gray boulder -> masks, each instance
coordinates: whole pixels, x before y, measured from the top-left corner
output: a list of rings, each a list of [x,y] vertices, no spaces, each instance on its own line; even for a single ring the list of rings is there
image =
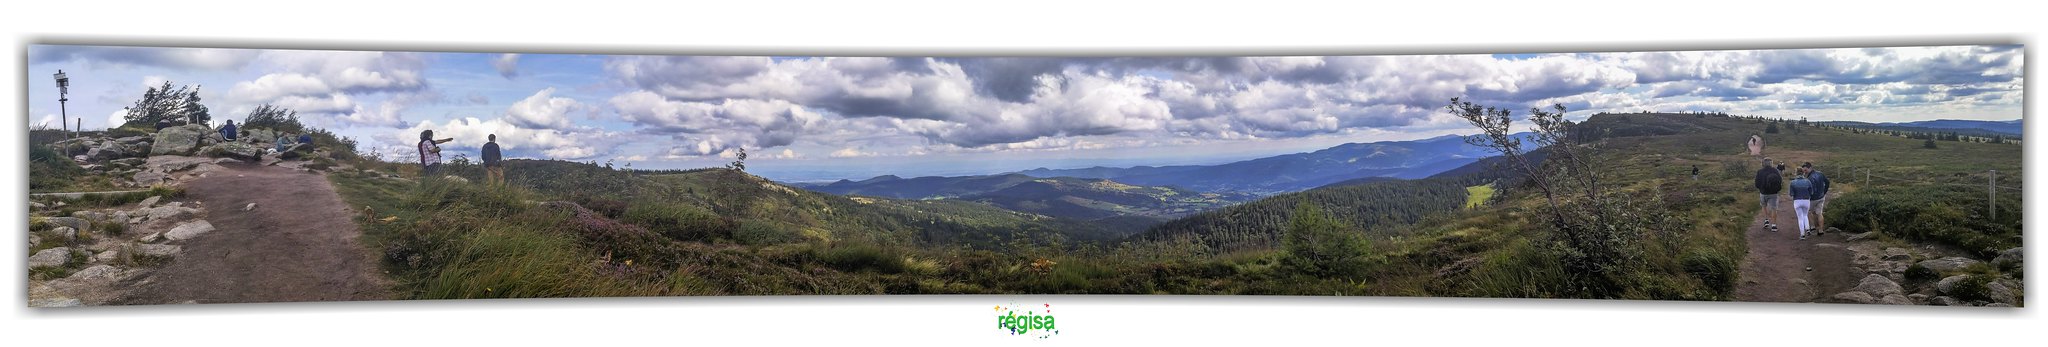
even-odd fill
[[[1837,303],[1847,303],[1870,304],[1877,303],[1878,299],[1872,296],[1868,293],[1856,291],[1846,292],[1835,294],[1830,298]]]
[[[175,241],[185,240],[195,238],[201,235],[214,231],[215,229],[208,221],[202,220],[197,220],[178,225],[163,235],[168,239]]]
[[[86,156],[91,159],[97,161],[103,161],[128,157],[133,156],[136,151],[128,146],[118,142],[109,141],[101,143],[97,146],[93,147],[87,151]]]
[[[131,248],[137,255],[153,257],[171,257],[179,254],[182,250],[182,246],[159,244],[136,244]]]
[[[43,219],[52,225],[62,226],[80,230],[88,230],[90,224],[87,220],[75,217],[52,217]]]
[[[203,124],[191,124],[181,126],[165,128],[156,133],[149,154],[154,155],[190,155],[198,149],[203,139],[209,136],[218,136],[217,132]]]
[[[71,217],[82,219],[89,221],[96,221],[105,219],[106,215],[104,212],[96,211],[74,211]]]
[[[180,219],[194,215],[200,212],[196,209],[179,206],[162,206],[148,209],[146,213],[149,220],[171,220]]]
[[[1944,257],[1944,258],[1921,261],[1917,265],[1942,273],[1958,271],[1981,262],[1976,260],[1962,257]]]
[[[1909,250],[1901,248],[1894,247],[1892,248],[1886,248],[1883,252],[1885,253],[1881,259],[1893,261],[1901,261],[1911,259],[1911,253]]]
[[[201,152],[204,155],[217,157],[230,158],[247,162],[253,162],[261,160],[265,148],[240,142],[226,142],[205,147]]]
[[[1936,296],[1929,300],[1929,305],[1944,306],[1968,306],[1967,303],[1953,297],[1947,296]]]
[[[1914,302],[1904,295],[1894,294],[1886,295],[1879,299],[1879,303],[1891,305],[1914,305]]]
[[[97,253],[93,258],[93,262],[98,263],[104,263],[111,262],[119,258],[119,250],[108,250]]]
[[[71,249],[67,247],[57,247],[39,251],[32,255],[28,260],[29,268],[56,266],[63,266],[69,263]]]
[[[2001,252],[1997,257],[1992,260],[1992,264],[2003,267],[2023,264],[2023,252],[2022,247],[2015,247]]]
[[[1936,287],[1939,292],[1943,294],[1951,294],[1954,290],[1956,284],[1969,277],[1968,275],[1956,275],[1943,278],[1937,282]]]
[[[1903,295],[1903,288],[1898,284],[1885,276],[1875,274],[1871,274],[1863,278],[1857,286],[1851,290],[1867,293],[1874,297],[1884,297],[1894,295]]]
[[[151,196],[146,198],[139,203],[139,207],[146,208],[152,207],[161,200],[161,196]]]
[[[73,298],[42,298],[38,299],[32,299],[28,302],[30,307],[77,307],[83,305],[81,300]]]
[[[151,186],[166,183],[169,177],[167,174],[156,171],[143,170],[135,173],[131,178],[137,186]]]
[[[241,137],[237,139],[237,142],[252,142],[262,144],[273,144],[278,135],[275,131],[268,129],[244,129]]]
[[[75,241],[77,237],[77,229],[66,226],[61,226],[47,231],[47,234],[52,236],[65,242]]]
[[[95,265],[73,273],[68,279],[78,281],[92,280],[112,278],[119,276],[122,271],[118,268],[108,265]]]
[[[2003,283],[1995,281],[1985,284],[1986,292],[1995,303],[2016,304],[2018,296],[2013,289],[2008,287]]]

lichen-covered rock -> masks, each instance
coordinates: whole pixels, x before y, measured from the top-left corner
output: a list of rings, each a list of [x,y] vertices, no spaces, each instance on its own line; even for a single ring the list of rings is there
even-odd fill
[[[2002,267],[2014,266],[2023,264],[2023,257],[2024,253],[2022,247],[2016,247],[2002,251],[1996,258],[1991,261],[1994,265]]]
[[[1871,274],[1863,278],[1853,290],[1855,291],[1867,293],[1874,297],[1883,297],[1893,295],[1903,295],[1903,288],[1898,284],[1885,276],[1875,274]]]
[[[1894,294],[1886,295],[1879,299],[1879,303],[1891,305],[1912,305],[1915,303],[1904,295]]]
[[[28,258],[28,264],[29,268],[44,267],[63,266],[69,264],[71,248],[65,247],[56,247],[36,252]]]
[[[1833,302],[1842,303],[1849,303],[1868,304],[1877,303],[1878,299],[1865,292],[1857,291],[1852,291],[1835,294],[1831,298]]]
[[[225,142],[205,147],[200,153],[208,156],[228,158],[249,162],[261,161],[265,148],[241,142]]]
[[[150,155],[190,155],[198,149],[202,141],[210,132],[217,136],[212,129],[203,124],[191,124],[181,126],[165,128],[157,132],[151,147]]]
[[[168,232],[164,233],[164,237],[170,240],[177,241],[192,239],[204,234],[214,231],[215,229],[208,221],[202,220],[198,220],[178,225]]]
[[[62,226],[49,230],[47,234],[65,242],[75,241],[77,237],[77,229],[66,226]]]
[[[176,245],[154,244],[137,244],[130,247],[137,255],[153,257],[170,257],[175,256],[182,251],[182,247]]]
[[[1982,262],[1976,260],[1962,257],[1946,257],[1944,258],[1927,260],[1919,262],[1918,265],[1939,272],[1945,273],[1963,270],[1963,269]]]

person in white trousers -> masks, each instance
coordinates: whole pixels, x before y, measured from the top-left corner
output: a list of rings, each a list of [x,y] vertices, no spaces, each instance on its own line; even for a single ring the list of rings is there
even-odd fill
[[[1813,190],[1813,185],[1807,176],[1808,168],[1801,167],[1793,177],[1790,184],[1790,193],[1793,199],[1793,205],[1800,232],[1799,239],[1804,240],[1813,231],[1809,223],[1809,219]]]

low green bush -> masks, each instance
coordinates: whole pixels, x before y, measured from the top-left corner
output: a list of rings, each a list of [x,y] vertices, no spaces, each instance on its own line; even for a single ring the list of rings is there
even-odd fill
[[[903,257],[894,250],[872,244],[860,242],[844,242],[831,245],[817,250],[816,259],[831,267],[846,271],[872,271],[886,273],[897,273],[904,270]]]
[[[1733,257],[1710,249],[1696,249],[1687,253],[1682,262],[1686,272],[1690,274],[1718,294],[1724,296],[1731,293],[1739,276],[1737,260]]]
[[[1886,235],[1917,241],[1935,242],[1955,246],[1982,258],[1992,258],[2000,251],[2021,245],[2022,204],[2017,194],[2000,194],[1994,219],[1982,187],[1920,185],[1916,186],[1877,186],[1861,190],[1835,199],[1827,211],[1827,220],[1850,230],[1865,230],[1882,232]]]
[[[621,217],[622,221],[644,227],[659,234],[676,240],[685,241],[710,242],[714,240],[734,238],[736,226],[732,220],[718,215],[706,209],[694,206],[654,201],[633,203],[623,211]]]

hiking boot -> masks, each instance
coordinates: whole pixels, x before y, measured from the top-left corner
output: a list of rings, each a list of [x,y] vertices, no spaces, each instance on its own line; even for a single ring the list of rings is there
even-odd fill
[[[1801,234],[1798,239],[1804,241],[1802,240],[1807,240],[1808,236],[1804,234]]]

